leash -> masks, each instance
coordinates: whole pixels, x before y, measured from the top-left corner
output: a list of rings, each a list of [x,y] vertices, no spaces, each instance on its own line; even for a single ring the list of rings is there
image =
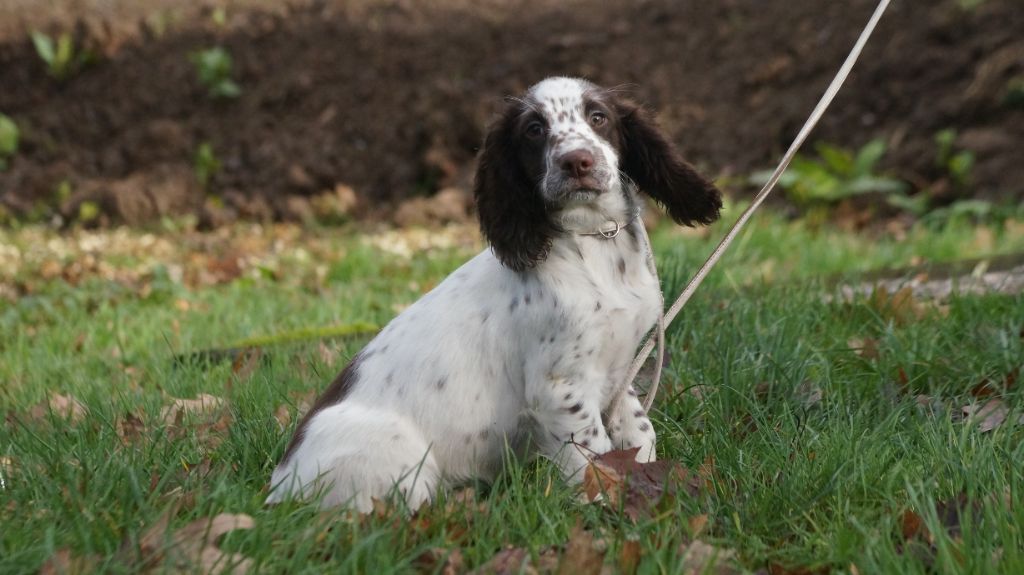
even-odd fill
[[[627,377],[628,385],[632,385],[643,364],[649,356],[656,343],[658,350],[652,382],[644,402],[644,411],[650,410],[660,383],[665,345],[665,329],[675,318],[753,214],[774,188],[794,157],[839,91],[859,57],[863,48],[891,1],[880,0],[872,16],[843,64],[767,182],[687,285],[666,313],[659,318],[654,335],[648,338],[634,360]]]

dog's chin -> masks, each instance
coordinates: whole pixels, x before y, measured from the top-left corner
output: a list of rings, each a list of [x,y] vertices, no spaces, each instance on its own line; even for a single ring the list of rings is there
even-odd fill
[[[549,193],[549,201],[556,206],[564,208],[578,207],[595,203],[600,197],[608,192],[608,188],[599,184],[596,180],[588,179],[580,181],[567,183],[561,186],[552,193]]]

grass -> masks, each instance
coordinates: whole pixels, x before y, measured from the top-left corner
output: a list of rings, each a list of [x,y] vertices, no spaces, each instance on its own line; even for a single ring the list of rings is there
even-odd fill
[[[654,518],[635,523],[598,506],[580,504],[547,462],[511,463],[494,486],[477,486],[477,504],[439,503],[411,521],[376,515],[357,520],[298,504],[263,508],[267,480],[290,435],[273,416],[279,405],[293,411],[301,395],[323,387],[369,336],[280,343],[267,349],[250,374],[230,364],[174,363],[174,356],[254,337],[365,322],[381,325],[479,249],[479,240],[460,231],[433,234],[456,239],[422,251],[398,233],[354,235],[351,229],[306,230],[241,226],[223,232],[80,232],[61,238],[37,227],[0,233],[0,408],[9,415],[0,435],[4,488],[0,490],[0,573],[34,572],[59,549],[90,558],[97,572],[136,572],[138,539],[171,508],[171,529],[224,512],[250,514],[256,527],[228,534],[220,546],[252,558],[260,572],[403,572],[427,569],[416,560],[432,548],[460,549],[467,567],[480,566],[506,543],[540,554],[546,546],[565,543],[577,521],[607,541],[610,566],[626,541],[640,541],[640,573],[678,573],[689,518],[705,513],[710,518],[702,539],[720,548],[734,548],[743,569],[798,567],[860,573],[1024,572],[1024,443],[1024,426],[1004,425],[988,433],[951,415],[972,400],[969,391],[982,380],[1001,381],[1024,360],[1024,295],[955,297],[947,310],[904,321],[868,301],[825,303],[823,277],[856,275],[870,270],[1024,250],[1020,223],[981,229],[957,223],[940,230],[913,227],[900,241],[884,234],[856,235],[816,228],[764,212],[712,275],[669,332],[670,363],[653,419],[659,435],[659,455],[705,471],[712,485],[695,498],[679,497]],[[660,227],[653,236],[666,290],[676,294],[725,226],[709,236]],[[181,431],[159,422],[170,397],[192,397],[203,392],[227,398],[232,421],[216,442],[187,416]],[[28,414],[51,391],[73,394],[90,413],[79,423]],[[953,500],[967,494],[958,532],[945,528],[934,503]],[[922,517],[933,543],[907,542],[901,534],[907,508]],[[119,423],[129,413],[147,422],[138,441],[123,440]],[[878,358],[860,356],[847,343],[852,338],[877,340]],[[1019,414],[1024,408],[1020,385],[999,394]],[[242,270],[223,269],[223,254],[241,254]],[[808,388],[820,391],[820,400],[808,401]]]

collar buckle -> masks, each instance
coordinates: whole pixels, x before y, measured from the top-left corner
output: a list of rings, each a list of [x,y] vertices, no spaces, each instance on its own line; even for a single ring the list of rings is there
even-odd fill
[[[598,233],[602,236],[607,239],[611,239],[617,236],[622,229],[618,222],[612,221],[614,227],[611,229],[603,230],[599,230]]]

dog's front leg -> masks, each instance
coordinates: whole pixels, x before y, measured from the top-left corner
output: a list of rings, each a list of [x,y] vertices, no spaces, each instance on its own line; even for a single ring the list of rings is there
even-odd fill
[[[617,449],[640,448],[635,459],[643,463],[654,461],[656,436],[650,420],[644,410],[634,388],[630,385],[611,403],[606,419],[611,439],[612,446]]]
[[[591,457],[611,450],[611,443],[601,418],[601,409],[596,393],[588,393],[588,378],[571,378],[549,377],[540,379],[527,390],[527,401],[537,428],[533,434],[542,455],[555,462],[570,483],[577,483],[582,480],[584,471]]]

